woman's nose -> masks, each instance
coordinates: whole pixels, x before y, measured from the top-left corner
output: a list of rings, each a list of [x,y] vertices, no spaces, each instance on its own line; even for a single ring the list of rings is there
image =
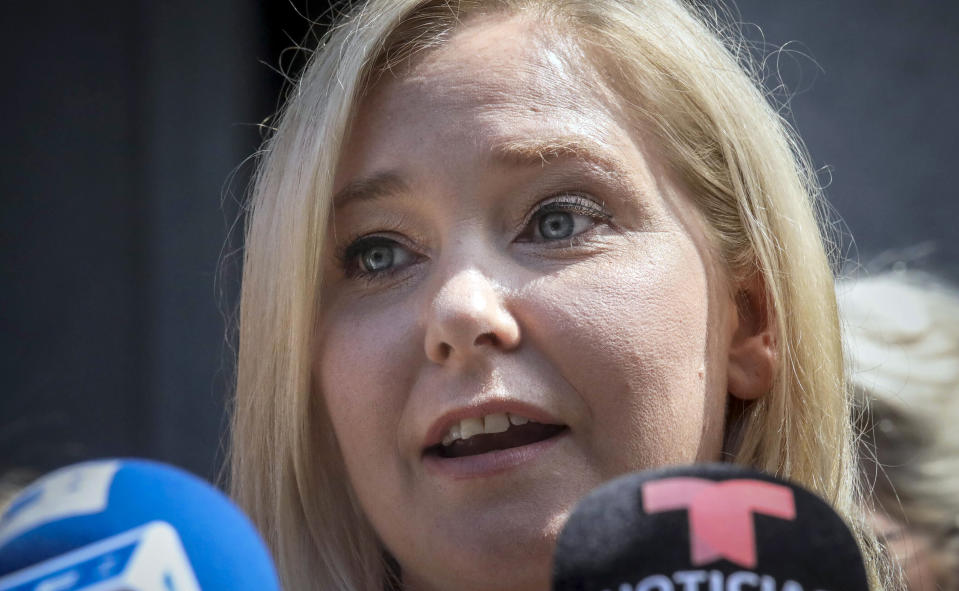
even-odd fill
[[[478,269],[460,271],[448,278],[433,298],[428,313],[425,345],[427,357],[432,361],[439,364],[468,361],[472,357],[483,354],[488,347],[505,351],[515,348],[520,342],[520,330],[516,319],[506,307],[502,291]]]

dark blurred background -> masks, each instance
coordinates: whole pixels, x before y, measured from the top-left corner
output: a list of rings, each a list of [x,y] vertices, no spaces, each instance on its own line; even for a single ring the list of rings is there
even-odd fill
[[[91,3],[37,1],[4,6],[0,27],[0,98],[4,143],[0,150],[0,237],[0,474],[23,467],[42,471],[90,457],[138,455],[175,463],[208,478],[216,477],[225,446],[225,412],[232,372],[225,322],[237,293],[240,229],[236,224],[251,167],[247,160],[262,139],[258,124],[275,112],[284,78],[277,70],[295,73],[303,61],[301,52],[283,50],[308,39],[309,18],[322,19],[328,7],[318,0],[103,0]],[[839,249],[854,265],[887,266],[900,259],[959,281],[959,203],[954,175],[959,165],[959,3],[940,1],[905,3],[888,0],[738,0],[750,40],[785,49],[770,56],[769,71],[782,74],[796,122],[828,187],[827,194],[846,236]]]

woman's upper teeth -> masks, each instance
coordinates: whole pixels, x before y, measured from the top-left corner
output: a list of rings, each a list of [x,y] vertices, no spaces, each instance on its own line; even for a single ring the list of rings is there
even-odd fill
[[[502,433],[509,429],[510,425],[522,425],[527,423],[531,420],[523,416],[510,413],[495,413],[480,417],[467,418],[453,424],[442,440],[442,445],[447,446],[460,439],[465,440],[475,435],[484,434]]]

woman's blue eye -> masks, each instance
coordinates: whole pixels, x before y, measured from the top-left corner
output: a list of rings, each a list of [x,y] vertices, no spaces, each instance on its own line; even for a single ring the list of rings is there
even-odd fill
[[[546,240],[556,240],[572,237],[575,227],[575,222],[572,214],[565,212],[551,212],[541,216],[539,223],[539,232]]]
[[[367,236],[356,240],[347,247],[341,256],[343,269],[348,277],[370,277],[389,274],[415,262],[416,256],[407,248],[395,240],[382,236]]]
[[[599,205],[590,199],[574,195],[570,195],[543,205],[536,211],[531,222],[529,232],[525,237],[525,241],[543,242],[568,240],[589,230],[600,222],[609,220],[611,216]]]
[[[393,265],[394,257],[393,249],[387,246],[374,246],[366,250],[361,256],[361,262],[366,272],[374,272],[381,271],[390,267]]]

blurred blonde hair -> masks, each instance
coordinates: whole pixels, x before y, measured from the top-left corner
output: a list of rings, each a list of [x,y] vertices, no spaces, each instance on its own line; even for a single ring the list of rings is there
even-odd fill
[[[915,271],[900,270],[840,281],[837,291],[847,352],[849,379],[861,411],[859,421],[863,436],[859,450],[863,478],[878,510],[928,539],[932,548],[928,558],[937,578],[938,589],[959,590],[959,431],[955,430],[959,417],[959,291],[931,275]]]
[[[860,523],[850,422],[832,277],[820,223],[821,195],[801,142],[763,95],[747,51],[715,12],[671,0],[373,0],[358,7],[328,33],[293,90],[259,162],[248,219],[239,324],[238,378],[233,421],[232,493],[260,527],[274,551],[285,586],[291,589],[382,589],[388,568],[382,549],[353,498],[321,396],[311,388],[311,339],[316,323],[321,261],[334,174],[354,109],[376,75],[442,42],[473,13],[532,12],[548,26],[572,38],[602,71],[604,81],[634,116],[637,126],[655,135],[660,151],[702,211],[722,260],[734,281],[761,280],[781,363],[771,393],[752,403],[731,406],[728,429],[728,459],[791,479],[829,499],[860,536],[870,571],[875,576],[874,548]]]

